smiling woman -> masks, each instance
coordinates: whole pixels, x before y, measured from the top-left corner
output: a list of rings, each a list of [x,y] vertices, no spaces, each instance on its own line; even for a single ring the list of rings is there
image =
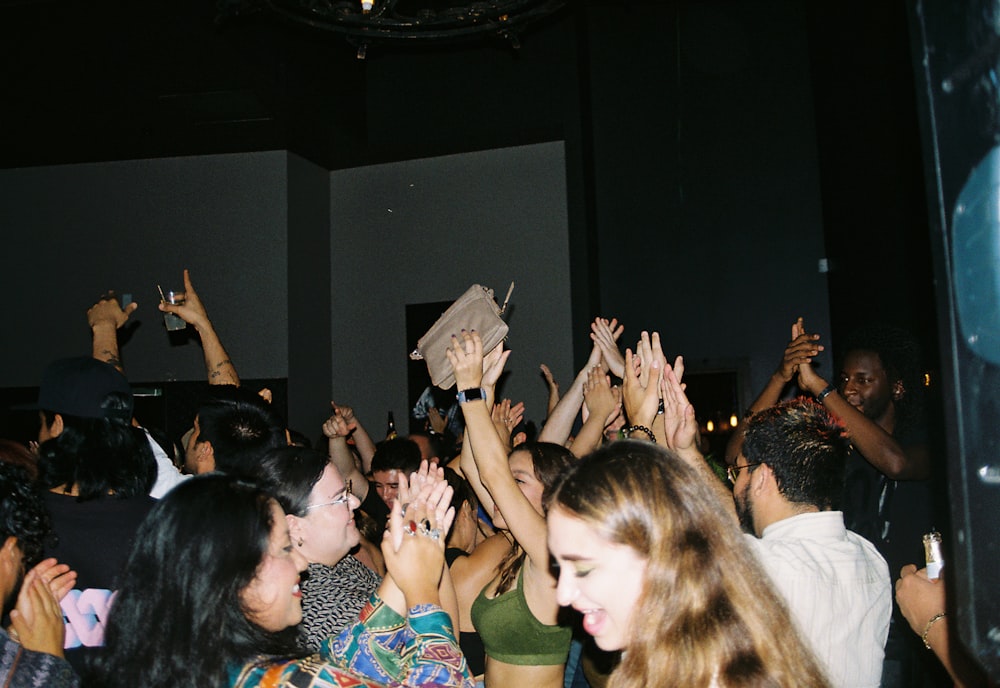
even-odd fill
[[[293,545],[286,516],[280,505],[262,488],[237,477],[214,473],[188,480],[173,489],[156,506],[140,529],[107,623],[106,646],[84,682],[87,686],[164,688],[196,684],[241,688],[307,686],[372,688],[386,684],[379,678],[392,671],[392,685],[472,687],[467,667],[457,647],[448,615],[441,609],[437,589],[443,568],[443,543],[420,533],[405,537],[399,506],[394,509],[383,550],[390,572],[396,572],[404,603],[400,611],[374,594],[356,622],[337,637],[328,638],[319,652],[311,655],[298,646],[296,626],[301,616],[300,576],[307,562]],[[439,518],[430,500],[414,505],[412,518],[427,520],[429,533],[434,531]],[[402,660],[386,667],[375,648],[399,647]]]
[[[319,651],[324,640],[355,621],[368,599],[382,581],[381,577],[349,553],[361,539],[354,517],[360,501],[351,492],[350,481],[345,481],[336,467],[325,454],[311,449],[289,446],[269,451],[255,468],[257,478],[269,488],[285,512],[292,544],[308,562],[308,575],[302,583],[303,600],[300,632],[302,641],[311,651]]]
[[[548,543],[559,570],[557,592],[558,602],[583,613],[585,629],[603,650],[627,650],[607,685],[612,688],[654,686],[687,686],[695,688],[745,686],[820,687],[828,685],[815,659],[798,638],[786,632],[792,623],[785,607],[743,541],[743,537],[712,490],[683,460],[652,443],[627,440],[612,443],[582,459],[564,474],[549,502]]]

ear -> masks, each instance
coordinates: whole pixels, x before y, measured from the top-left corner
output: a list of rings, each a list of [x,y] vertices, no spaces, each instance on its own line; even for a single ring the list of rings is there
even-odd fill
[[[290,514],[286,514],[285,518],[289,529],[289,534],[293,545],[298,543],[302,538],[304,528],[303,519],[297,516]]]
[[[11,558],[15,558],[19,551],[17,538],[14,536],[8,536],[0,548],[0,556],[5,560]]]
[[[55,412],[53,420],[49,427],[49,435],[53,438],[61,435],[64,429],[64,422],[63,417],[59,414]]]
[[[18,579],[21,563],[20,552],[16,536],[8,536],[0,548],[0,568],[4,573],[0,574],[0,578],[9,579],[12,583]]]
[[[512,447],[516,447],[527,442],[527,436],[526,432],[523,431],[516,433],[512,439]]]
[[[777,490],[776,482],[773,472],[769,466],[765,463],[758,466],[751,474],[751,489],[754,493],[759,494]]]
[[[201,472],[209,472],[215,469],[214,449],[209,441],[197,441],[195,448],[196,453],[195,457]]]
[[[904,384],[902,380],[897,380],[893,385],[892,396],[893,400],[897,401],[903,398],[906,392]]]

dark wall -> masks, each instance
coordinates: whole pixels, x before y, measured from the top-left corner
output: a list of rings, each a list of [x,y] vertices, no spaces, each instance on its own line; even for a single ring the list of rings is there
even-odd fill
[[[891,317],[933,341],[926,240],[904,2],[811,3],[792,0],[580,1],[524,33],[519,51],[502,42],[404,50],[372,48],[361,62],[342,38],[253,18],[216,26],[213,5],[193,0],[141,3],[124,16],[112,5],[29,1],[2,4],[0,70],[11,106],[0,112],[0,165],[12,166],[285,148],[322,167],[332,169],[551,141],[564,141],[576,360],[586,355],[586,322],[597,313],[620,315],[632,340],[643,326],[669,329],[677,351],[717,360],[735,342],[758,387],[785,343],[789,322],[799,314],[831,341],[862,319]],[[830,257],[829,296],[817,263]],[[636,254],[650,262],[648,270],[625,267]],[[749,316],[746,301],[764,304]],[[662,246],[663,261],[651,263]]]
[[[760,390],[778,361],[796,316],[804,316],[807,326],[830,337],[827,277],[818,270],[824,251],[817,158],[803,14],[797,2],[774,0],[748,3],[720,2],[606,4],[589,11],[587,61],[593,154],[596,248],[602,312],[619,316],[627,326],[627,342],[634,343],[641,329],[663,330],[670,352],[684,354],[695,368],[738,367],[739,358],[749,363],[749,390]]]

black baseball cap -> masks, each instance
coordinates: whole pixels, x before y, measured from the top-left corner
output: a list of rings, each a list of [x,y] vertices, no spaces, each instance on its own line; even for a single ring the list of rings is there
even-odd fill
[[[43,372],[36,409],[85,418],[107,418],[130,421],[133,413],[134,400],[131,388],[125,376],[112,365],[90,357],[83,356],[56,360],[49,364]],[[102,408],[107,397],[112,391],[121,393],[127,397],[127,408]]]

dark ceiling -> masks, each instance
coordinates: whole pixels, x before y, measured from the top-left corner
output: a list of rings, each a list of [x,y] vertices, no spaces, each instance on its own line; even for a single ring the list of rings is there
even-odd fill
[[[357,59],[357,46],[342,35],[292,25],[273,14],[257,13],[243,17],[231,7],[202,0],[155,0],[139,2],[78,2],[62,0],[0,0],[0,83],[5,97],[0,122],[0,168],[117,159],[232,152],[288,148],[332,169],[373,161],[367,139],[368,81],[372,70],[380,74],[380,61],[415,54],[461,55],[470,45],[371,46],[364,61]],[[472,50],[487,48],[504,58],[514,51],[509,38],[486,36]],[[520,40],[532,41],[532,34],[567,18],[565,11],[519,31]]]

